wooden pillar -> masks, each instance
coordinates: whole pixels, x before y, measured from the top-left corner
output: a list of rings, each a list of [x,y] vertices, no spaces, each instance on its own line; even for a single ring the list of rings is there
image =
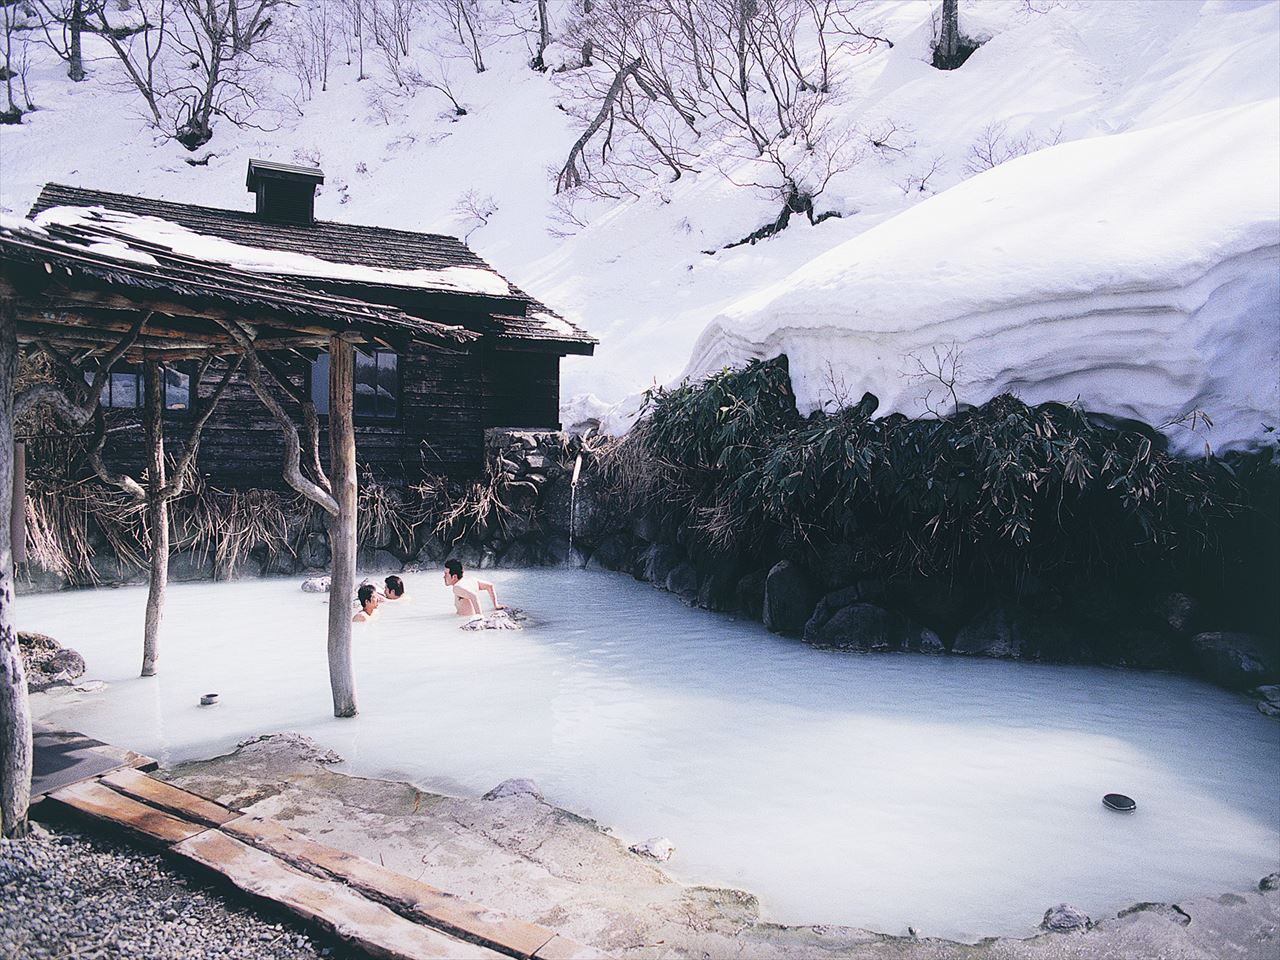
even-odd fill
[[[13,491],[11,521],[11,539],[12,561],[15,568],[27,560],[26,549],[25,522],[26,510],[25,443],[16,440],[13,446]]]
[[[32,767],[32,739],[25,673],[17,639],[11,536],[14,469],[10,452],[13,448],[13,401],[17,369],[16,312],[13,302],[0,300],[0,834],[8,838],[26,834]]]
[[[159,635],[167,586],[169,559],[169,519],[168,498],[163,491],[165,486],[165,458],[163,428],[164,409],[162,371],[158,360],[146,359],[143,366],[144,394],[143,422],[148,454],[147,510],[151,537],[149,590],[145,614],[143,658],[141,676],[155,676],[159,652]]]
[[[352,602],[354,597],[357,547],[357,486],[355,441],[353,411],[354,387],[354,352],[352,344],[334,335],[329,343],[329,415],[330,479],[333,496],[338,506],[338,515],[328,520],[332,563],[329,609],[328,650],[331,685],[335,717],[351,717],[357,714],[355,687],[351,658]]]

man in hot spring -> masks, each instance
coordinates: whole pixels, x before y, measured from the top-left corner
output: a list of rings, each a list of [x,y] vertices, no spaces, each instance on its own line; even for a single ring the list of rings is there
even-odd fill
[[[365,583],[360,586],[357,592],[357,601],[359,608],[352,618],[354,622],[365,622],[373,619],[376,613],[379,602],[379,594],[373,584]]]
[[[454,558],[445,562],[443,579],[446,586],[452,589],[456,614],[462,616],[481,616],[481,609],[479,595],[482,591],[488,593],[495,611],[505,609],[497,600],[493,584],[473,577],[465,577],[462,563]]]

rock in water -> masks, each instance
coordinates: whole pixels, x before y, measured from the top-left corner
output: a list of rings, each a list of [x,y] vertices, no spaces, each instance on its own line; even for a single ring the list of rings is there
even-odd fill
[[[1280,889],[1280,872],[1273,872],[1259,881],[1258,890],[1265,892],[1274,891]]]
[[[526,778],[512,778],[503,781],[482,796],[482,800],[491,801],[516,796],[530,796],[541,801],[543,796],[538,786],[533,780]]]
[[[521,610],[516,608],[505,608],[493,612],[488,616],[473,618],[462,624],[459,629],[470,631],[491,630],[522,630],[527,619],[527,615]]]
[[[764,624],[771,632],[786,634],[800,634],[813,613],[818,599],[811,584],[811,579],[798,565],[786,559],[772,566],[765,580],[762,619]]]
[[[309,593],[327,593],[330,589],[330,576],[321,576],[319,577],[311,577],[304,580],[301,585],[301,591]]]
[[[654,837],[639,843],[631,845],[628,849],[638,855],[662,862],[669,860],[674,853],[675,847],[672,841],[664,837]]]
[[[1230,689],[1245,690],[1259,686],[1273,684],[1280,680],[1280,654],[1275,643],[1261,636],[1230,632],[1209,632],[1196,635],[1191,642],[1194,656],[1204,672],[1211,680]]]
[[[1045,913],[1040,925],[1041,929],[1051,932],[1063,932],[1086,931],[1092,924],[1091,919],[1081,911],[1071,905],[1063,903],[1049,909]]]

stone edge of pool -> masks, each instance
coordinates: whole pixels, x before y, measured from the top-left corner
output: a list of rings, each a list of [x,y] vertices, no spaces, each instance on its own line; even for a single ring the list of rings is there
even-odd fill
[[[815,955],[908,960],[1025,960],[1153,955],[1186,956],[1255,956],[1280,949],[1280,873],[1264,878],[1258,891],[1197,897],[1174,904],[1139,903],[1080,928],[1068,912],[1051,918],[1058,927],[1027,938],[985,938],[973,944],[830,925],[786,926],[762,920],[756,897],[745,890],[680,884],[653,861],[631,852],[607,827],[546,802],[532,785],[494,791],[480,799],[435,794],[405,782],[353,776],[331,769],[339,757],[297,733],[259,736],[220,756],[187,762],[154,774],[168,783],[245,813],[274,819],[297,833],[543,926],[615,957],[697,956],[802,958]]]

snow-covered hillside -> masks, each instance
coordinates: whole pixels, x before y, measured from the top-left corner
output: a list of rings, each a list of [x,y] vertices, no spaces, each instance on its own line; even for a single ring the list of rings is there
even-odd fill
[[[222,206],[250,205],[243,174],[249,157],[319,163],[329,177],[316,209],[321,218],[460,234],[502,273],[602,339],[595,358],[567,358],[563,373],[566,424],[590,413],[624,425],[643,387],[786,349],[802,402],[820,403],[833,375],[854,398],[870,388],[888,409],[916,410],[923,389],[909,374],[937,348],[961,357],[960,398],[974,403],[1009,388],[1034,401],[1051,396],[1161,424],[1198,407],[1215,418],[1208,440],[1217,448],[1257,443],[1280,417],[1277,263],[1280,228],[1276,118],[1280,111],[1280,6],[1272,2],[1061,0],[1055,3],[990,0],[960,4],[963,29],[989,38],[959,71],[939,72],[927,63],[937,2],[874,0],[860,17],[895,46],[847,56],[840,65],[841,116],[871,139],[897,131],[831,182],[817,206],[843,215],[812,227],[797,217],[783,233],[760,243],[722,249],[775,217],[778,200],[744,186],[727,157],[628,201],[589,203],[585,227],[566,229],[555,213],[553,176],[582,126],[561,108],[572,75],[532,72],[526,38],[494,39],[484,74],[452,66],[453,89],[469,113],[457,118],[438,94],[388,98],[377,78],[357,82],[355,68],[336,63],[327,91],[269,118],[270,132],[222,124],[194,167],[186,150],[150,129],[107,58],[91,64],[91,81],[71,85],[48,52],[36,52],[29,83],[40,110],[0,132],[0,207],[24,214],[43,182],[52,181]],[[1061,141],[975,176],[974,145],[1009,154]],[[483,225],[457,208],[468,194],[497,208]],[[274,82],[284,92],[294,83],[283,71]]]

